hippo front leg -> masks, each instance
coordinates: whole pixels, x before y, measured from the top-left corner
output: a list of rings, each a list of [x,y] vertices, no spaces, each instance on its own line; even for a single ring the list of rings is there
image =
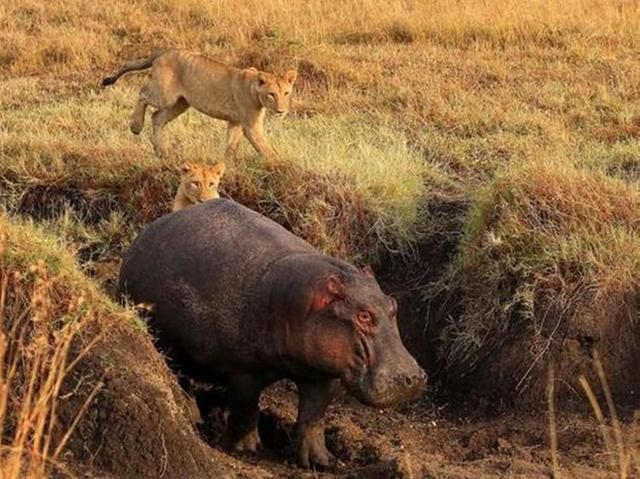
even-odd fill
[[[261,445],[257,427],[260,394],[265,385],[263,381],[251,375],[237,375],[230,378],[229,383],[229,406],[230,414],[228,419],[227,432],[227,439],[228,447],[237,451],[245,451],[256,452]]]
[[[298,416],[296,429],[297,451],[299,465],[309,468],[312,464],[323,466],[335,465],[336,461],[335,457],[327,450],[325,439],[323,416],[330,401],[331,401],[338,380],[322,382],[310,382],[296,381],[299,397]]]

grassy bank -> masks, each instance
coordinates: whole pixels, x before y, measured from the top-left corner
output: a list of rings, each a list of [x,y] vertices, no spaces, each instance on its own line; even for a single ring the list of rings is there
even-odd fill
[[[461,311],[444,329],[443,358],[451,375],[496,392],[514,394],[526,399],[544,397],[546,368],[551,360],[557,362],[558,390],[565,394],[578,389],[577,374],[588,369],[593,347],[600,349],[613,389],[622,396],[632,394],[635,375],[633,364],[637,357],[635,323],[638,314],[637,302],[640,292],[640,197],[636,186],[570,165],[542,162],[511,169],[478,194],[468,220],[459,255],[451,268],[450,286],[460,295]]]

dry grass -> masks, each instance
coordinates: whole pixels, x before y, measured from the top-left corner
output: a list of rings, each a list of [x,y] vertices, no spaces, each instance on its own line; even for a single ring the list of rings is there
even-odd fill
[[[193,477],[202,477],[201,471],[225,476],[224,467],[218,454],[206,446],[195,433],[189,418],[189,403],[136,314],[112,302],[80,269],[76,259],[48,226],[40,226],[0,214],[0,375],[0,478],[79,477],[101,475],[149,477],[175,476],[185,472]],[[190,454],[184,454],[185,443]]]
[[[625,479],[640,474],[640,459],[637,440],[637,422],[638,412],[634,413],[634,418],[629,425],[625,425],[620,421],[618,413],[602,362],[596,349],[593,349],[593,371],[589,371],[596,377],[600,386],[595,391],[586,375],[580,375],[578,381],[597,421],[602,436],[604,461],[603,469],[608,472],[607,477]],[[558,424],[555,406],[555,381],[553,365],[551,362],[548,372],[547,393],[550,445],[553,469],[553,478],[558,479],[565,476],[563,469],[560,467],[557,434]],[[605,415],[599,397],[604,396],[609,414],[608,421]]]
[[[215,161],[222,152],[223,126],[192,112],[180,118],[166,129],[176,157],[162,165],[151,156],[146,130],[141,138],[132,137],[125,126],[141,79],[128,78],[107,91],[97,89],[100,78],[124,61],[163,46],[188,46],[233,63],[279,70],[296,64],[301,72],[293,115],[284,121],[269,124],[269,135],[291,164],[323,177],[344,176],[347,192],[327,181],[330,208],[344,209],[340,199],[356,193],[362,199],[360,215],[370,217],[354,235],[380,239],[391,250],[406,253],[435,220],[424,212],[444,198],[463,198],[505,166],[541,158],[572,162],[626,178],[637,178],[635,164],[638,72],[633,57],[638,12],[633,5],[612,1],[563,3],[549,0],[516,7],[516,3],[446,2],[389,2],[382,13],[376,2],[356,1],[358,15],[350,15],[329,2],[261,2],[260,7],[232,8],[226,3],[162,2],[97,6],[78,1],[59,4],[32,2],[3,6],[5,27],[8,76],[0,84],[2,177],[11,181],[4,189],[2,203],[14,211],[27,190],[31,203],[52,202],[47,217],[61,212],[53,193],[80,198],[94,210],[90,215],[109,216],[114,208],[142,212],[135,224],[146,222],[164,212],[175,187],[174,165],[183,160]],[[274,199],[261,212],[278,210],[278,217],[300,219],[289,224],[327,252],[365,260],[376,259],[378,252],[363,251],[358,245],[341,243],[346,236],[332,225],[321,235],[307,225],[323,223],[325,217],[308,208],[317,189],[281,178],[278,190],[297,193],[284,202],[277,190],[261,191],[262,196]],[[244,197],[240,192],[258,192],[268,174],[245,145],[241,159],[230,169],[228,195],[254,206],[256,196]],[[33,195],[36,188],[48,188],[48,196]]]
[[[235,2],[228,0],[213,3],[200,0],[177,2],[170,0],[147,0],[133,4],[124,2],[97,5],[81,0],[50,2],[28,0],[4,5],[0,11],[1,40],[5,46],[1,60],[10,74],[36,74],[45,69],[57,74],[90,69],[107,62],[123,49],[137,49],[142,41],[147,46],[171,44],[201,49],[223,49],[252,46],[259,41],[298,45],[311,45],[335,42],[366,44],[385,42],[407,43],[425,41],[452,47],[475,45],[503,46],[513,44],[542,46],[560,44],[577,38],[593,40],[604,39],[634,46],[638,25],[638,4],[632,1],[597,0],[560,2],[556,0],[540,0],[523,5],[515,0],[449,2],[442,0],[428,2],[392,0],[382,5],[372,0],[354,0],[337,5],[325,0],[288,2],[281,0]]]

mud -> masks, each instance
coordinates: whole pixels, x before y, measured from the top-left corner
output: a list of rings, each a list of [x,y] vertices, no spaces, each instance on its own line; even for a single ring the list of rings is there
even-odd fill
[[[214,389],[212,408],[200,428],[201,436],[219,453],[242,462],[247,468],[285,478],[425,478],[473,478],[506,477],[547,478],[553,475],[548,435],[548,421],[545,414],[530,415],[514,414],[491,415],[486,409],[480,415],[474,406],[469,408],[435,403],[428,398],[401,408],[380,410],[365,407],[341,392],[326,414],[327,445],[339,460],[338,466],[328,469],[304,470],[295,465],[293,437],[297,398],[294,384],[284,381],[267,389],[262,396],[259,429],[265,447],[257,454],[238,454],[225,451],[220,445],[225,422],[225,394],[222,388]],[[560,465],[564,477],[608,477],[609,460],[596,423],[590,416],[572,413],[559,416],[556,425],[558,429]],[[250,473],[241,468],[234,473]]]

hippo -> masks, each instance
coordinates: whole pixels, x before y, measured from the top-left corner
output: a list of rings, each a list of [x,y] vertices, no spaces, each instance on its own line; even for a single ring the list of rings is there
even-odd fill
[[[280,379],[290,379],[296,384],[299,397],[296,437],[297,459],[302,467],[333,465],[336,461],[325,445],[323,417],[337,384],[342,383],[345,389],[366,405],[382,408],[418,398],[426,385],[426,374],[404,347],[397,327],[397,300],[384,294],[369,267],[360,269],[342,260],[320,253],[308,243],[266,217],[231,200],[222,198],[212,200],[163,216],[147,226],[135,240],[125,255],[119,277],[119,290],[136,304],[145,303],[150,311],[149,325],[158,342],[158,346],[178,369],[193,377],[211,382],[224,381],[230,398],[226,438],[234,450],[255,452],[260,443],[257,428],[260,392],[268,385]]]

